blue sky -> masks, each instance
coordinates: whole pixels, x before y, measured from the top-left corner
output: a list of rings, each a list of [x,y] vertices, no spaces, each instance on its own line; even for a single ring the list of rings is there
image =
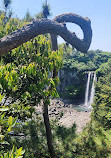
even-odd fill
[[[55,17],[55,16],[63,13],[70,12],[75,13],[84,17],[86,17],[90,18],[92,27],[93,33],[92,43],[90,49],[96,50],[97,49],[104,50],[102,51],[107,51],[111,52],[111,0],[47,0],[51,7],[52,16],[49,18],[51,19]],[[12,4],[11,6],[13,10],[14,14],[21,18],[23,18],[25,15],[28,9],[32,16],[40,12],[41,10],[41,6],[45,0],[12,0]],[[73,24],[69,25],[68,23],[68,29],[75,32],[80,37],[82,37],[82,33],[81,29],[77,26]],[[0,5],[2,9],[2,0],[0,0]],[[62,41],[59,37],[59,42],[63,42]]]

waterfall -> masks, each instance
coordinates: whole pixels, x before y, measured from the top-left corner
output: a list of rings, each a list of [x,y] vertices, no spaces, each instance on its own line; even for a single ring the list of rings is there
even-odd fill
[[[85,101],[84,106],[89,107],[87,108],[91,108],[91,105],[93,102],[95,90],[94,83],[96,80],[96,74],[93,72],[89,72],[88,74],[88,78],[86,88],[85,97]],[[92,86],[91,84],[92,81]],[[90,87],[90,85],[91,85],[91,86]]]
[[[88,104],[88,98],[89,90],[90,80],[91,72],[88,73],[88,78],[86,87],[85,98],[85,104],[83,105],[87,106]]]
[[[96,74],[94,73],[93,81],[91,90],[90,101],[90,106],[93,102],[95,91],[95,89],[94,84],[96,80]]]

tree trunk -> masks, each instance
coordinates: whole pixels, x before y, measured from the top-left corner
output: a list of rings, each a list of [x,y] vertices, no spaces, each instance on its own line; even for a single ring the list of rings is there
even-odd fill
[[[58,49],[57,36],[52,34],[51,35],[51,41],[52,47],[52,51],[57,51]],[[55,67],[54,67],[52,75],[52,78],[54,78],[58,76],[58,72]]]
[[[88,18],[84,18],[78,15],[70,13],[65,13],[67,14],[62,14],[56,17],[52,21],[47,19],[41,19],[34,21],[27,25],[23,27],[0,39],[0,55],[8,53],[8,52],[24,43],[37,36],[41,34],[50,33],[51,33],[52,49],[56,51],[58,48],[57,43],[57,39],[56,35],[60,35],[66,42],[70,44],[78,50],[82,52],[86,53],[89,48],[90,44],[91,44],[92,36],[91,22],[90,21]],[[43,110],[43,114],[44,122],[46,130],[47,141],[48,147],[50,154],[51,158],[56,158],[56,157],[52,141],[52,136],[50,124],[49,120],[48,109],[48,99],[47,97],[44,101]],[[77,37],[74,33],[70,32],[64,24],[64,22],[71,22],[76,24],[80,26],[83,31],[84,35],[84,37],[82,40]],[[58,73],[55,67],[54,69],[52,78],[53,77],[54,79],[58,74]]]
[[[43,114],[44,122],[46,130],[47,143],[49,152],[51,157],[52,158],[57,158],[55,152],[53,145],[52,136],[51,128],[50,125],[48,111],[49,99],[44,99],[43,108]]]
[[[27,25],[23,27],[0,39],[0,55],[8,53],[8,52],[24,43],[37,36],[41,34],[50,33],[54,34],[55,35],[59,35],[66,41],[78,50],[82,52],[86,53],[91,43],[92,36],[91,23],[89,19],[88,18],[84,18],[75,14],[70,13],[66,13],[58,16],[53,20],[52,21],[47,19],[39,19],[35,21],[34,21]],[[74,33],[70,32],[64,24],[61,24],[65,21],[66,22],[71,22],[76,24],[80,26],[83,31],[84,35],[84,37],[82,40],[77,37],[76,37]]]

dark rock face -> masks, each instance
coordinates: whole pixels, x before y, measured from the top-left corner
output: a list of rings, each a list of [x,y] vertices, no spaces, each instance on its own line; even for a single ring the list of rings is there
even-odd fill
[[[77,73],[75,70],[71,69],[63,69],[59,71],[59,76],[60,82],[58,87],[57,88],[59,94],[61,98],[65,99],[69,99],[69,101],[72,101],[79,104],[80,103],[84,103],[85,91],[87,78],[86,74],[82,73]]]

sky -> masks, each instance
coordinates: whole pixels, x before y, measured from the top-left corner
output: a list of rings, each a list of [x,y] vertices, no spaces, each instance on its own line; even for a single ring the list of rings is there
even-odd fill
[[[56,16],[60,14],[69,12],[77,14],[84,17],[88,17],[91,21],[91,25],[93,33],[92,42],[90,48],[90,50],[95,50],[99,49],[99,50],[111,52],[111,0],[47,0],[50,5],[52,15],[48,18],[52,19]],[[14,15],[20,18],[23,18],[28,10],[29,10],[30,14],[33,16],[41,11],[41,7],[45,0],[12,0],[11,8],[12,8]],[[79,26],[78,26],[74,24],[68,24],[67,26],[69,30],[76,32],[77,36],[81,38],[83,37],[82,31]],[[0,10],[3,6],[2,5],[2,1],[4,0],[0,0]],[[59,43],[63,42],[63,41],[60,37],[59,39]]]

